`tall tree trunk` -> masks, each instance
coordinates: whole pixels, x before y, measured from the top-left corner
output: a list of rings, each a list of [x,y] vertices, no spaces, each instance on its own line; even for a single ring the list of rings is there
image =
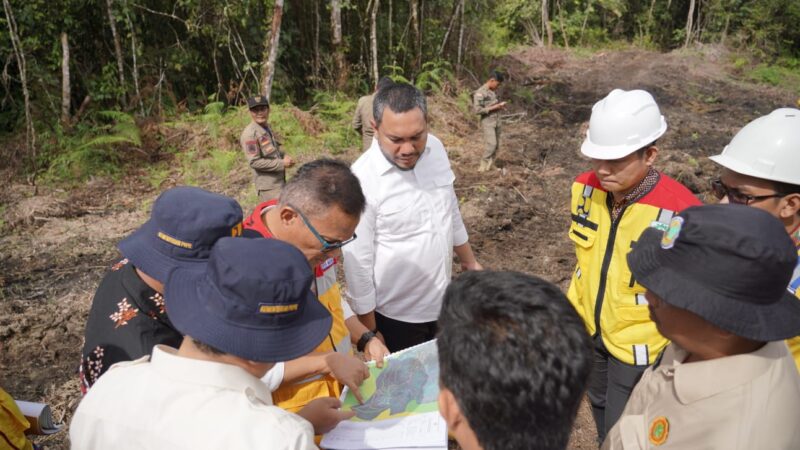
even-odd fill
[[[61,123],[64,128],[69,128],[70,124],[70,110],[71,98],[70,75],[70,71],[69,66],[70,60],[68,36],[66,32],[62,32],[61,35],[62,57],[62,92],[61,115]]]
[[[113,13],[113,0],[106,0],[107,12],[115,48],[115,52],[117,63],[118,75],[119,81],[123,94],[121,101],[124,107],[127,107],[124,70],[124,62],[120,37],[117,31],[115,19]]]
[[[377,39],[377,16],[380,0],[374,0],[373,8],[371,12],[370,31],[371,64],[372,71],[373,86],[376,86],[379,78],[378,62]]]
[[[456,2],[455,1],[454,10],[449,21],[449,25],[444,36],[438,54],[440,58],[443,54],[451,32],[456,20],[459,15],[459,13],[461,6],[461,2],[460,1]]]
[[[345,62],[345,57],[342,42],[341,9],[341,5],[340,0],[331,0],[331,15],[332,37],[332,42],[336,71],[336,87],[339,91],[343,89],[347,78],[347,68]]]
[[[214,39],[212,50],[212,60],[214,68],[217,84],[216,96],[217,100],[221,99],[224,94],[225,96],[224,86],[217,59],[217,43]]]
[[[27,77],[27,69],[25,56],[18,33],[18,28],[10,5],[8,0],[3,0],[3,4],[13,48],[18,67],[23,93],[25,109],[26,125],[26,144],[33,175],[31,180],[35,187],[37,169],[36,140],[34,125],[32,118],[31,103]]]
[[[566,33],[563,17],[563,13],[562,10],[560,0],[556,0],[556,4],[558,12],[559,23],[565,48],[569,49],[568,37]]]
[[[695,7],[696,0],[690,0],[690,2],[687,20],[686,31],[686,37],[684,47],[688,47],[689,43],[691,42],[693,26],[693,19]]]
[[[457,74],[461,75],[460,74],[462,67],[462,59],[463,41],[465,29],[465,0],[460,0],[461,6],[459,38],[458,44],[457,63]]]
[[[270,97],[274,76],[279,44],[281,22],[283,10],[284,0],[275,0],[271,32],[269,38],[269,56],[263,69],[262,82],[262,94],[268,98]]]
[[[421,60],[421,44],[420,25],[418,5],[418,0],[409,0],[413,34],[413,43],[410,47],[414,49],[414,57],[412,65],[413,72],[416,72],[419,68],[419,63]]]
[[[321,64],[320,59],[320,26],[321,18],[319,8],[319,0],[314,0],[313,4],[314,10],[314,29],[313,52],[312,66],[313,84],[316,88],[319,86],[320,76],[320,68]]]
[[[394,66],[394,58],[393,35],[393,0],[388,0],[388,22],[387,22],[389,50],[389,60],[391,60]]]
[[[553,34],[552,29],[549,18],[548,7],[548,0],[542,0],[541,5],[541,17],[543,30],[543,34],[546,34],[547,38],[547,46],[552,47],[553,38]]]
[[[140,108],[140,113],[143,117],[145,114],[143,102],[140,90],[137,57],[136,35],[132,20],[129,13],[126,10],[126,18],[128,27],[130,31],[131,37],[132,64],[133,62],[132,72],[136,97]]]

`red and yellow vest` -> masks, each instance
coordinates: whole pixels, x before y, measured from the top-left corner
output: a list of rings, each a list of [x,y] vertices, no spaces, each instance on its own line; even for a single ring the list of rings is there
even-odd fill
[[[331,330],[328,336],[314,351],[324,353],[336,351],[348,354],[352,354],[352,347],[349,332],[346,326],[342,306],[341,294],[336,274],[336,262],[335,258],[329,258],[315,268],[316,280],[316,290],[318,299],[332,315],[333,319]],[[280,408],[292,412],[297,412],[314,399],[325,397],[340,397],[342,386],[330,375],[321,375],[287,385],[282,385],[272,393],[273,403]],[[246,235],[256,232],[264,238],[274,238],[261,220],[261,216],[264,209],[277,205],[277,200],[270,200],[257,206],[251,216],[244,220],[244,229],[250,231]]]
[[[789,291],[800,299],[800,226],[791,235],[792,238],[796,246],[798,253],[798,263],[796,267],[789,286]],[[786,341],[799,372],[800,370],[800,336],[791,338]]]
[[[584,321],[588,332],[593,336],[599,333],[606,348],[612,356],[627,364],[641,366],[652,364],[658,355],[668,343],[667,339],[660,335],[650,318],[644,293],[646,289],[635,280],[627,264],[627,255],[643,231],[650,226],[667,226],[674,215],[686,208],[702,204],[687,188],[662,173],[655,186],[639,200],[624,207],[617,221],[611,222],[609,193],[603,190],[594,172],[589,171],[578,176],[572,186],[571,205],[572,222],[569,231],[569,237],[575,244],[577,263],[568,292],[568,298]]]

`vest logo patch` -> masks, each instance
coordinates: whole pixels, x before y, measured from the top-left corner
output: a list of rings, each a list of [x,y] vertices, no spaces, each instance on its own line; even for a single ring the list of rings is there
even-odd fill
[[[235,227],[231,228],[231,236],[234,237],[242,236],[243,232],[243,225],[240,221]]]
[[[669,423],[666,417],[660,416],[653,420],[651,423],[649,431],[649,439],[652,444],[656,446],[659,446],[666,442],[669,432]]]
[[[679,236],[684,220],[681,216],[675,216],[670,222],[668,229],[665,231],[661,241],[661,245],[662,249],[671,249],[674,245],[676,241]]]
[[[320,264],[320,270],[325,271],[335,264],[335,259],[333,258],[328,258],[327,260]]]

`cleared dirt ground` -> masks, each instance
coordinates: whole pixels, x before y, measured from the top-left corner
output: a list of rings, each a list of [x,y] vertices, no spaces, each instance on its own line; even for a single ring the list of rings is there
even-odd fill
[[[473,247],[487,268],[515,270],[539,275],[565,288],[575,261],[567,235],[569,188],[572,178],[589,167],[578,151],[593,104],[614,88],[644,88],[654,94],[670,127],[661,142],[657,166],[705,198],[709,179],[717,174],[707,156],[718,153],[743,124],[780,106],[794,104],[792,93],[742,82],[745,74],[730,71],[726,51],[709,47],[696,51],[666,54],[636,50],[604,52],[585,57],[539,49],[524,49],[499,61],[512,77],[501,89],[501,97],[512,100],[511,116],[504,126],[497,171],[480,175],[476,171],[483,144],[475,123],[463,117],[454,100],[437,98],[432,103],[432,132],[444,140],[458,177],[456,187]],[[35,196],[32,187],[10,180],[0,192],[0,217],[4,222],[0,244],[0,384],[16,398],[49,402],[58,418],[68,421],[80,398],[76,373],[85,321],[94,290],[107,267],[117,258],[116,243],[146,220],[151,202],[161,190],[182,182],[179,169],[157,188],[145,181],[146,169],[138,168],[117,180],[95,179],[70,190],[41,186]],[[222,178],[206,177],[199,185],[243,200],[250,197],[250,177],[243,163],[238,170]],[[587,404],[583,405],[576,423],[570,449],[596,449],[594,427]],[[54,449],[68,447],[66,433],[36,441]],[[353,161],[358,153],[351,151],[338,157]],[[177,133],[153,128],[153,134]],[[184,132],[183,140],[194,139],[190,132]],[[242,204],[246,212],[255,205]],[[236,142],[228,137],[232,150]]]

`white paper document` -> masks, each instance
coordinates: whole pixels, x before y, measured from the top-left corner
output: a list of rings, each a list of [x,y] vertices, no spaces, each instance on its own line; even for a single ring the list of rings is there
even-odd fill
[[[370,375],[359,388],[364,400],[361,405],[346,387],[341,395],[342,410],[355,412],[356,416],[349,420],[340,422],[333,430],[324,436],[321,444],[323,448],[336,450],[399,449],[447,449],[447,426],[439,414],[437,400],[439,389],[438,383],[439,371],[435,339],[388,356],[382,369],[377,368],[373,362],[368,364]]]

